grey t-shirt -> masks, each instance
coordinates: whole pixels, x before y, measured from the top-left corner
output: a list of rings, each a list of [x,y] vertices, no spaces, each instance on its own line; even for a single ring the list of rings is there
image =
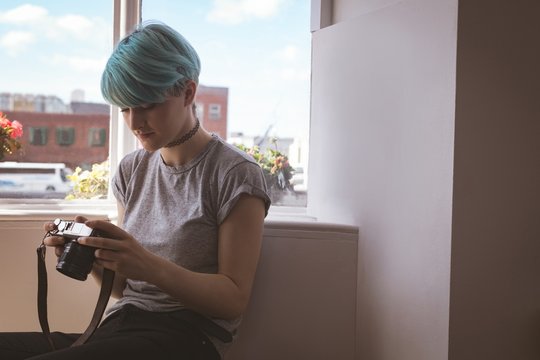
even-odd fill
[[[256,162],[242,151],[213,135],[211,140],[200,154],[186,164],[178,167],[167,166],[163,161],[158,150],[152,153],[141,149],[129,154],[121,161],[112,183],[112,191],[125,210],[122,227],[133,236],[149,251],[192,271],[204,273],[218,273],[218,227],[226,218],[243,193],[259,197],[264,200],[267,212],[270,205],[267,189],[262,170]],[[180,302],[162,291],[156,286],[146,282],[128,279],[122,298],[115,303],[108,312],[113,312],[126,304],[131,304],[146,310],[159,312],[177,310],[184,307]],[[211,319],[234,334],[241,319],[230,321],[215,318]],[[211,338],[221,355],[227,347],[218,340]]]

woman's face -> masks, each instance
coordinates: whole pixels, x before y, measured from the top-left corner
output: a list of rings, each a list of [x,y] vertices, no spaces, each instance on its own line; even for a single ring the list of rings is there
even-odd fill
[[[184,92],[179,96],[169,96],[164,103],[146,104],[133,108],[127,108],[121,109],[125,121],[146,150],[151,151],[158,150],[191,129],[190,115],[191,105],[184,102]]]

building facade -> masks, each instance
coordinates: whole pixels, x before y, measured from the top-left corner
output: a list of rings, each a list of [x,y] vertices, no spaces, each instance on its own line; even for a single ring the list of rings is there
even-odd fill
[[[215,133],[225,140],[227,139],[227,124],[228,102],[228,88],[222,87],[212,87],[201,85],[199,85],[197,92],[196,98],[197,114],[203,127],[210,132]]]
[[[109,115],[91,114],[69,114],[11,111],[4,111],[10,120],[17,120],[22,124],[24,133],[21,139],[22,151],[5,157],[4,161],[37,162],[62,162],[72,169],[78,167],[89,168],[92,164],[102,162],[107,159],[109,148]]]
[[[61,99],[54,96],[0,93],[0,111],[6,113],[9,119],[19,121],[23,126],[22,151],[5,157],[4,161],[35,162],[62,162],[72,169],[79,167],[86,169],[90,168],[92,164],[103,162],[108,158],[109,144],[109,137],[110,107],[105,104],[100,104],[76,101],[69,104],[64,104]],[[196,97],[197,113],[203,127],[210,132],[218,134],[223,139],[227,140],[227,123],[228,89],[221,87],[211,87],[200,85]]]

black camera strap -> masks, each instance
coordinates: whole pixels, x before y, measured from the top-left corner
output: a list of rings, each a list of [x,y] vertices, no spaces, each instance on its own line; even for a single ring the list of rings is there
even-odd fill
[[[55,350],[55,346],[50,335],[50,331],[48,323],[47,300],[47,295],[48,287],[46,267],[45,263],[46,247],[43,243],[37,250],[38,260],[38,299],[37,303],[38,307],[38,315],[41,328],[43,333],[47,339],[52,349]]]
[[[38,312],[39,322],[43,333],[47,339],[53,351],[56,348],[50,334],[50,330],[48,322],[47,305],[47,297],[48,287],[46,265],[45,261],[46,253],[46,247],[43,242],[37,249],[38,264]],[[85,331],[71,346],[77,346],[85,343],[93,334],[100,323],[109,300],[112,290],[115,275],[114,271],[108,269],[104,269],[102,278],[101,287],[96,306],[90,323]],[[50,235],[47,233],[44,238]]]

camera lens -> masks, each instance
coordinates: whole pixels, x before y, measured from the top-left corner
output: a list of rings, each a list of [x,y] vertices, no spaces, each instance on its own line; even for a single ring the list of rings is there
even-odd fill
[[[76,240],[73,240],[68,243],[65,246],[64,252],[59,259],[57,264],[56,269],[63,274],[72,278],[83,281],[86,280],[92,268],[94,260],[94,254],[95,248],[79,244]]]

